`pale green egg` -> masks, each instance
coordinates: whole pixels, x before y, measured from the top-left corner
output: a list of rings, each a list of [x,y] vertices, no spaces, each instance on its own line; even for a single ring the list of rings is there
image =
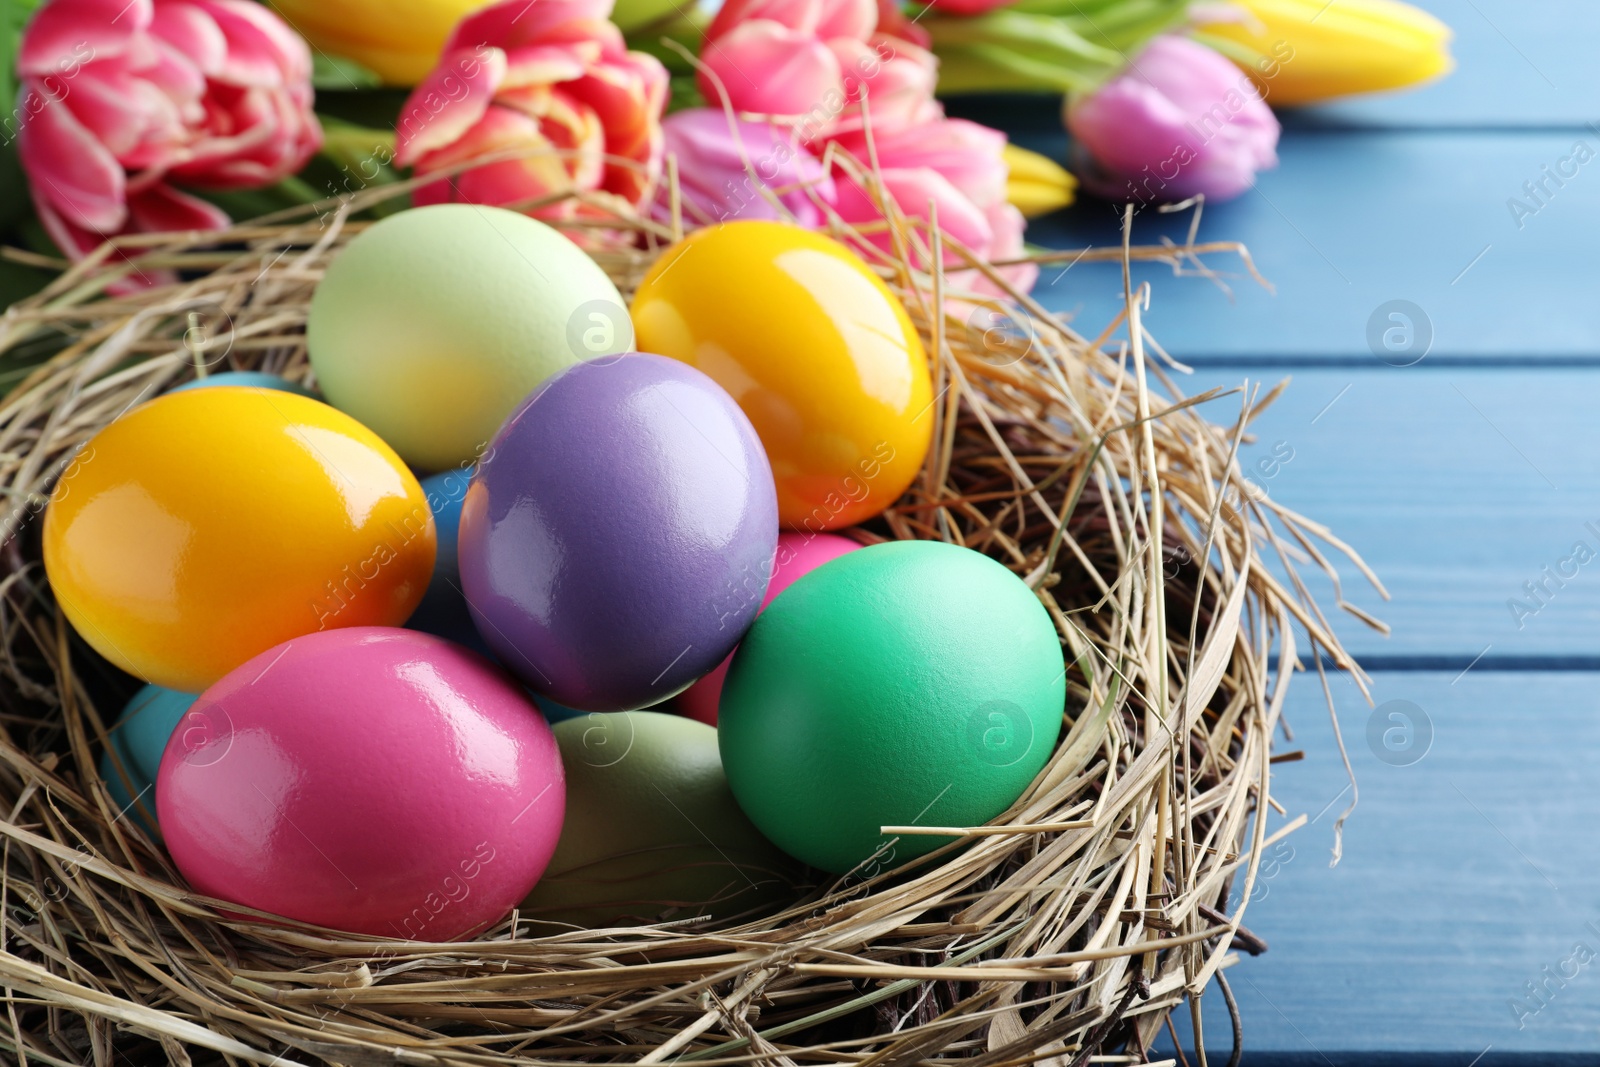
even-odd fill
[[[644,711],[584,714],[554,724],[566,775],[566,816],[559,843],[545,873],[519,909],[524,917],[591,928],[699,918],[723,918],[775,908],[794,898],[798,865],[769,843],[741,812],[723,775],[715,728],[676,715]]]
[[[588,255],[555,229],[511,210],[467,204],[445,204],[404,211],[376,223],[336,255],[314,293],[307,321],[307,350],[325,399],[374,430],[414,467],[435,471],[476,459],[509,413],[546,378],[575,362],[632,350],[634,333],[624,303],[612,282]]]

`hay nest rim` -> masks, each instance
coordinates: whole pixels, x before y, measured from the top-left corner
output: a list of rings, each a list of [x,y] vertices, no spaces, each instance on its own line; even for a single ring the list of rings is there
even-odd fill
[[[144,235],[112,241],[0,319],[0,353],[16,360],[47,354],[0,403],[0,478],[11,504],[1,520],[0,835],[0,984],[9,988],[0,1044],[24,1063],[112,1063],[112,1048],[185,1065],[192,1051],[229,1062],[484,1066],[517,1063],[919,1063],[1140,1062],[1172,1007],[1202,992],[1254,940],[1240,925],[1264,847],[1304,819],[1267,834],[1271,744],[1284,702],[1301,634],[1320,674],[1326,659],[1366,683],[1295,569],[1308,561],[1331,577],[1339,606],[1382,628],[1344,602],[1330,555],[1339,553],[1382,592],[1378,579],[1329,530],[1282,507],[1242,474],[1236,455],[1252,420],[1278,393],[1241,390],[1238,419],[1215,426],[1176,385],[1171,361],[1141,324],[1149,290],[1131,286],[1129,263],[1154,260],[1221,280],[1201,256],[1244,249],[1221,243],[1133,247],[1128,214],[1123,248],[1039,254],[1041,264],[1113,258],[1124,262],[1125,310],[1092,338],[1075,331],[938,228],[899,214],[870,167],[845,159],[885,208],[888,251],[832,216],[829,232],[858,250],[903,299],[928,346],[935,384],[933,445],[921,476],[890,512],[854,533],[863,539],[938,538],[986,551],[1026,579],[1052,614],[1070,666],[1064,735],[1046,769],[1008,812],[938,852],[939,863],[828,879],[778,915],[538,935],[516,914],[469,943],[441,944],[369,938],[223,915],[185,887],[161,849],[117,808],[95,771],[111,719],[90,696],[105,671],[54,609],[39,561],[36,520],[82,444],[137,401],[221,369],[262,369],[310,382],[302,332],[309,296],[327,261],[365,225],[352,215],[390,209],[415,182],[369,190],[217,234]],[[528,204],[588,247],[625,295],[685,225],[669,167],[666,221],[638,216],[602,198],[575,196]],[[155,283],[133,294],[106,295],[135,271]]]

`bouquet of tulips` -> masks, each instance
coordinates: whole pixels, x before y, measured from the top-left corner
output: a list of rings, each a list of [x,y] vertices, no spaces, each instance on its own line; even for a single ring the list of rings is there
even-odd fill
[[[939,225],[964,250],[996,264],[1008,283],[1026,290],[1035,268],[1020,261],[1026,217],[1067,206],[1079,181],[1097,196],[1140,202],[1235,197],[1275,161],[1279,127],[1271,109],[1426,82],[1449,71],[1448,27],[1397,0],[1233,0],[931,0],[727,0],[713,12],[679,0],[252,0],[13,0],[0,27],[0,107],[4,108],[0,219],[10,251],[0,265],[0,303],[41,285],[49,265],[90,255],[107,237],[135,232],[219,229],[231,219],[350,193],[404,176],[442,175],[416,189],[413,201],[524,205],[536,217],[631,210],[660,216],[677,206],[692,223],[782,215],[809,227],[836,217],[887,242],[884,211]],[[1055,162],[1009,144],[1003,132],[945,114],[941,96],[997,90],[1059,94],[1073,147],[1070,159]],[[892,205],[861,180],[870,171]]]

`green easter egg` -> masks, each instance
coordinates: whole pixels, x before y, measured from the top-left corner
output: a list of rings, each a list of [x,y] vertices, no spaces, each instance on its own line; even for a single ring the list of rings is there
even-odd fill
[[[406,210],[379,221],[350,242],[329,265],[311,300],[306,327],[309,358],[326,401],[376,431],[407,463],[424,470],[441,470],[475,459],[514,408],[546,378],[575,362],[631,350],[634,336],[625,305],[604,271],[568,238],[546,224],[506,209],[468,204],[441,204]]]
[[[723,775],[715,728],[677,715],[645,711],[582,714],[553,725],[566,773],[566,815],[559,843],[544,875],[520,907],[524,917],[593,928],[703,917],[722,918],[777,905],[793,897],[797,865],[765,839],[740,810]]]
[[[979,826],[1003,812],[1020,796],[1049,759],[1060,731],[1065,701],[1065,672],[1061,645],[1046,609],[1026,584],[1000,564],[972,550],[938,542],[904,541],[877,545],[837,558],[799,579],[768,606],[744,637],[728,673],[719,708],[720,747],[730,786],[747,815],[779,848],[834,874],[887,870],[949,842],[948,837],[882,835],[884,825]]]

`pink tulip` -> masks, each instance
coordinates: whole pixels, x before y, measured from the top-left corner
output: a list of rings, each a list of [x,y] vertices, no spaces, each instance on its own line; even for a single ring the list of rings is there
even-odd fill
[[[920,123],[943,114],[933,98],[938,62],[925,47],[907,38],[917,37],[916,28],[903,18],[891,18],[884,29],[893,27],[905,37],[878,31],[881,12],[878,0],[729,0],[712,23],[702,55],[701,90],[714,105],[726,101],[736,112],[769,117],[795,127],[803,141],[812,144],[836,133],[862,129],[869,109],[873,127],[883,129]]]
[[[684,214],[690,223],[705,224],[736,219],[777,219],[785,216],[763,193],[774,195],[788,215],[803,227],[816,228],[824,221],[818,202],[831,203],[836,194],[833,180],[825,173],[822,163],[788,133],[771,124],[739,120],[719,109],[697,108],[681,111],[667,117],[662,125],[667,158],[676,158]],[[665,188],[656,201],[656,216],[665,219],[671,210]]]
[[[940,117],[922,125],[875,133],[873,139],[883,187],[903,215],[926,223],[935,211],[941,229],[981,257],[992,262],[1015,258],[1023,253],[1024,219],[1006,200],[1007,166],[1000,153],[1006,141],[1005,134],[966,120]],[[837,210],[842,219],[858,226],[882,216],[869,191],[852,181],[841,181]],[[950,285],[996,296],[1001,290],[976,270],[952,270]],[[1038,266],[1024,262],[999,269],[1009,283],[1026,292],[1037,278]],[[838,140],[863,165],[867,159],[865,137],[853,136]],[[876,233],[870,239],[887,250],[892,247],[887,233]],[[944,261],[947,270],[963,263],[956,253],[948,252]]]
[[[840,40],[833,42],[834,50],[847,74],[844,81],[846,103],[826,129],[828,136],[842,136],[865,129],[869,122],[874,132],[884,132],[925,124],[943,116],[943,108],[932,98],[937,78],[937,61],[931,52],[905,40],[876,33],[868,41]],[[811,136],[806,126],[801,126],[802,135]]]
[[[1182,37],[1166,35],[1153,39],[1123,73],[1092,94],[1069,102],[1066,119],[1071,133],[1089,159],[1078,169],[1085,186],[1099,195],[1138,202],[1182,200],[1201,193],[1214,200],[1230,199],[1250,188],[1257,171],[1275,166],[1280,125],[1248,77],[1215,50]]]
[[[465,17],[447,42],[439,66],[409,95],[397,124],[396,162],[424,176],[486,155],[529,149],[546,151],[475,167],[418,188],[412,196],[417,205],[454,201],[499,205],[580,191],[636,208],[650,197],[660,170],[662,143],[660,120],[666,101],[668,75],[661,63],[647,54],[628,51],[619,30],[608,20],[614,0],[504,0]],[[584,212],[576,200],[568,199],[531,213],[544,218],[568,218]]]
[[[17,119],[18,150],[42,224],[65,253],[80,259],[107,237],[131,232],[222,228],[230,221],[219,208],[177,189],[172,182],[219,189],[258,188],[296,172],[321,144],[321,129],[311,109],[310,56],[306,44],[267,8],[248,0],[49,0],[34,13],[21,38],[17,67],[22,84]]]
[[[879,15],[877,29],[880,33],[904,40],[925,49],[931,48],[931,33],[907,16],[898,0],[877,0]]]

